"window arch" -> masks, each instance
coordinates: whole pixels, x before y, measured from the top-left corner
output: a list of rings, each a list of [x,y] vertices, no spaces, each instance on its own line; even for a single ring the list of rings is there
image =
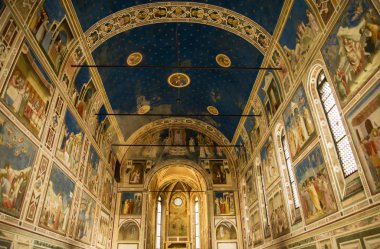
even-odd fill
[[[357,164],[354,156],[352,148],[350,144],[347,136],[345,127],[343,125],[342,119],[337,106],[335,98],[333,94],[333,90],[323,70],[320,71],[317,77],[317,91],[326,117],[338,156],[345,178],[346,177],[350,176],[358,170]]]

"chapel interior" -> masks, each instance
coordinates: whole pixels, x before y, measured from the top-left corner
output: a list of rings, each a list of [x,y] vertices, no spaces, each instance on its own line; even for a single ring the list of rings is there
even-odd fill
[[[203,0],[185,1],[125,0],[0,0],[0,249],[305,249],[380,249],[380,0]]]

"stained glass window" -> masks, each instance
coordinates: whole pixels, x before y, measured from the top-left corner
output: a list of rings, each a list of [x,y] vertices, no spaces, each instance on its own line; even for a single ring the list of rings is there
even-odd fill
[[[289,148],[288,143],[286,139],[285,134],[282,134],[281,139],[284,154],[286,162],[287,170],[290,181],[293,199],[293,201],[296,209],[300,207],[300,203],[297,191],[297,186],[295,181],[294,174],[291,161]]]
[[[332,93],[332,90],[328,81],[323,71],[321,71],[318,77],[317,85],[318,92],[324,109],[330,129],[335,145],[338,155],[345,177],[347,177],[357,171],[357,165],[353,154],[352,149],[347,137],[345,129],[343,125],[341,116],[336,105],[335,99]]]

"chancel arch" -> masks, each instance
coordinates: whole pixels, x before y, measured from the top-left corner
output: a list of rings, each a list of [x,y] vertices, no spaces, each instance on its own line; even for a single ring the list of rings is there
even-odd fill
[[[177,162],[162,167],[158,170],[151,174],[147,188],[147,204],[146,213],[147,221],[146,232],[147,236],[146,245],[150,248],[197,248],[201,248],[208,247],[211,221],[213,221],[209,215],[210,194],[207,190],[207,179],[197,170],[183,162]]]

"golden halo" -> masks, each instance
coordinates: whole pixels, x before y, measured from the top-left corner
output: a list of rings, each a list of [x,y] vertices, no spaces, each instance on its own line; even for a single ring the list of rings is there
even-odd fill
[[[216,57],[216,61],[219,66],[224,67],[226,68],[231,66],[231,62],[230,58],[227,55],[223,54],[218,54]]]
[[[217,108],[213,106],[209,106],[208,105],[207,110],[211,115],[216,115],[214,116],[219,115],[219,112]]]
[[[139,52],[136,52],[132,53],[128,56],[126,61],[127,65],[131,66],[135,66],[139,64],[142,61],[143,57],[141,53]]]
[[[143,105],[139,107],[137,111],[137,114],[145,114],[150,111],[151,108],[150,105]]]
[[[185,87],[189,85],[191,81],[189,76],[183,73],[172,73],[168,78],[168,84],[172,86],[173,87],[177,88],[181,88]]]

